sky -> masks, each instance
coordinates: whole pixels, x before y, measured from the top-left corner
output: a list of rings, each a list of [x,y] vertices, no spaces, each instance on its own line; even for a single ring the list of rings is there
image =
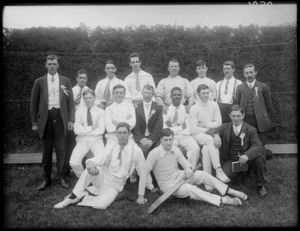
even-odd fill
[[[147,5],[143,4],[139,5],[123,5],[119,4],[111,5],[24,5],[4,6],[3,13],[3,27],[14,29],[21,29],[35,27],[68,27],[73,28],[77,27],[82,23],[93,29],[98,26],[105,27],[124,28],[127,26],[138,26],[142,24],[148,26],[152,26],[157,24],[185,26],[185,27],[204,26],[211,28],[215,26],[224,26],[237,27],[240,25],[246,26],[252,24],[256,24],[260,26],[269,26],[282,25],[288,23],[297,23],[297,3],[285,4],[279,4],[265,1],[269,5],[254,5],[262,1],[248,2],[248,1],[243,4],[199,4],[193,5],[189,4],[183,5]]]

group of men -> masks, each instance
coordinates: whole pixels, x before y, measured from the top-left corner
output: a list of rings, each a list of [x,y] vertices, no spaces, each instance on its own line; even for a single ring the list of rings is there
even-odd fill
[[[144,197],[145,186],[154,193],[157,189],[152,182],[154,176],[160,191],[165,192],[183,177],[188,179],[187,183],[180,187],[173,195],[179,197],[189,197],[216,205],[225,204],[242,205],[241,200],[246,200],[248,195],[230,188],[225,184],[236,181],[242,174],[233,172],[232,162],[239,161],[240,165],[249,164],[249,170],[253,170],[256,177],[257,190],[260,196],[264,196],[268,193],[264,186],[267,180],[266,156],[263,144],[265,132],[271,127],[268,115],[272,108],[269,89],[267,85],[256,80],[257,72],[253,64],[245,65],[243,71],[246,79],[244,83],[234,77],[234,64],[230,61],[223,63],[224,79],[216,83],[205,75],[208,69],[205,62],[200,59],[196,64],[197,78],[190,82],[179,75],[180,68],[178,60],[170,59],[168,66],[169,76],[161,80],[156,87],[152,75],[142,70],[140,57],[136,52],[129,56],[129,64],[133,71],[123,80],[116,77],[117,68],[113,60],[108,60],[105,64],[106,77],[98,82],[94,91],[86,86],[88,76],[86,70],[79,70],[76,77],[77,85],[72,88],[70,80],[57,72],[59,65],[57,55],[48,55],[45,65],[48,71],[46,75],[37,79],[32,90],[30,107],[32,124],[32,130],[39,134],[43,145],[43,181],[36,190],[43,190],[51,184],[52,158],[53,146],[56,150],[58,177],[63,188],[70,188],[67,178],[71,167],[78,179],[72,193],[53,207],[62,208],[75,203],[96,208],[104,209],[112,203],[130,177],[130,182],[136,182],[138,173],[140,177],[137,203],[143,204],[147,201]],[[192,171],[199,164],[203,165],[203,171]],[[210,193],[213,189],[217,189],[222,197]],[[94,156],[82,162],[88,152]],[[195,185],[205,185],[205,191]],[[183,169],[179,171],[178,164]]]

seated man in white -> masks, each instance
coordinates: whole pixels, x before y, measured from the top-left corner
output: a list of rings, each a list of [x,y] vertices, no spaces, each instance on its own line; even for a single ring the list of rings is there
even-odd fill
[[[237,206],[242,205],[241,199],[246,201],[247,197],[245,193],[229,188],[229,186],[223,183],[211,175],[203,171],[198,170],[193,173],[190,163],[186,160],[181,152],[177,147],[173,145],[174,135],[173,131],[167,128],[162,130],[161,144],[150,152],[147,158],[146,163],[140,176],[137,204],[143,204],[147,202],[144,196],[147,176],[149,176],[149,173],[152,169],[158,183],[160,190],[165,193],[179,181],[185,177],[188,181],[175,191],[172,195],[179,198],[183,198],[190,197],[191,199],[203,201],[218,206],[222,204],[228,204]],[[196,186],[203,184],[215,189],[222,195],[220,196],[203,190]],[[177,165],[178,163],[182,166],[184,170],[179,170]],[[233,198],[225,194],[227,194],[234,196]]]
[[[182,90],[178,87],[174,87],[171,91],[171,95],[172,103],[169,107],[168,113],[163,115],[164,124],[163,128],[170,128],[174,133],[174,145],[182,147],[187,153],[187,158],[192,165],[193,169],[197,164],[199,159],[200,153],[200,148],[198,144],[192,136],[190,130],[188,120],[188,116],[185,107],[181,104],[182,96]]]
[[[219,107],[216,102],[209,100],[209,87],[204,84],[200,84],[197,88],[197,92],[199,97],[199,101],[191,107],[189,117],[190,115],[190,128],[193,136],[198,143],[198,144],[203,145],[202,152],[202,157],[203,171],[212,174],[212,165],[216,172],[216,177],[223,182],[227,184],[230,180],[224,173],[222,169],[220,164],[219,151],[214,145],[213,138],[213,132],[210,136],[210,129],[215,129],[222,125],[222,121]]]
[[[110,106],[106,107],[105,112],[105,125],[107,133],[106,132],[105,136],[107,140],[106,146],[115,145],[117,144],[116,129],[116,125],[121,122],[125,122],[129,124],[130,128],[130,131],[136,126],[136,119],[135,110],[132,104],[124,100],[125,95],[126,93],[126,89],[124,85],[118,84],[117,85],[113,87],[113,97],[114,101]],[[134,142],[132,133],[130,132],[129,140],[129,142]]]
[[[95,100],[95,93],[92,89],[87,89],[83,91],[83,99],[85,103],[86,107],[81,107],[76,110],[74,128],[74,133],[77,135],[76,140],[76,145],[71,155],[70,161],[70,165],[78,178],[83,173],[84,169],[82,165],[82,160],[90,150],[95,156],[99,156],[103,155],[104,146],[103,141],[103,136],[105,129],[104,110],[98,107],[94,104]]]
[[[126,89],[126,95],[124,96],[127,102],[132,102],[130,92],[129,92],[127,84],[122,80],[116,77],[115,73],[116,73],[117,69],[113,60],[107,60],[105,66],[106,77],[98,82],[95,89],[96,96],[96,100],[95,104],[99,107],[103,109],[105,109],[105,108],[113,103],[113,97],[112,90],[113,92],[113,87],[118,84],[123,84]]]
[[[141,149],[133,142],[129,144],[128,139],[130,132],[130,126],[126,123],[119,123],[116,127],[116,134],[118,141],[116,145],[110,148],[105,147],[105,156],[101,157],[97,156],[86,160],[86,165],[87,167],[77,182],[71,194],[66,197],[63,201],[55,205],[54,208],[63,208],[71,204],[77,203],[82,206],[88,206],[99,209],[106,209],[115,199],[118,193],[122,191],[128,178],[135,168],[140,175],[145,163],[145,160]],[[153,185],[150,175],[147,179],[147,188],[153,192],[157,189]],[[89,195],[91,191],[96,196]],[[88,187],[91,183],[93,185]]]

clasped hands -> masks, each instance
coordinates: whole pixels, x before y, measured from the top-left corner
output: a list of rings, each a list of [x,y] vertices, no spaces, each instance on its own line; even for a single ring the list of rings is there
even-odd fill
[[[145,137],[141,139],[140,142],[142,145],[148,149],[153,145],[153,144],[152,140],[149,139]]]

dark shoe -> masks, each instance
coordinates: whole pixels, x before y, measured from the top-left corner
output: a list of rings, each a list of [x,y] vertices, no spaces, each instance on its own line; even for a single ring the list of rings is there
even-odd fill
[[[63,188],[69,189],[70,187],[69,183],[66,179],[62,178],[61,179],[61,184]]]
[[[271,150],[267,149],[265,149],[266,156],[266,160],[269,160],[273,158],[273,154]]]
[[[257,191],[260,196],[262,197],[266,196],[268,192],[267,191],[265,187],[263,186],[259,186],[258,188],[257,186]]]
[[[46,180],[44,180],[36,189],[39,191],[41,191],[45,189],[47,187],[51,185],[51,182]]]

